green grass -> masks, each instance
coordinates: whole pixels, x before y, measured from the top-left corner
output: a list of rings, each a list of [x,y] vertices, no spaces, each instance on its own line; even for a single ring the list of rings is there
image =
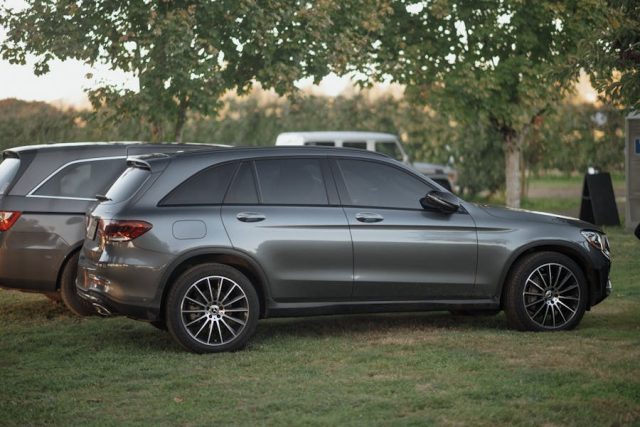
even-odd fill
[[[428,425],[640,425],[640,280],[640,241],[618,228],[608,229],[613,247],[613,295],[587,313],[576,331],[556,333],[521,333],[507,329],[504,315],[478,318],[455,317],[445,313],[419,313],[262,320],[255,336],[243,352],[217,355],[195,355],[184,352],[166,334],[144,323],[125,319],[75,318],[43,297],[0,290],[0,425],[218,425]],[[551,207],[548,201],[541,201],[542,208]],[[534,200],[530,208],[541,209]]]

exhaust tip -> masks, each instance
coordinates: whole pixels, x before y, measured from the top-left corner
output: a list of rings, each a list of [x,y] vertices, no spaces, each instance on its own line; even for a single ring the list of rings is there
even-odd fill
[[[102,316],[106,317],[111,315],[112,314],[110,310],[109,310],[105,307],[97,303],[93,303],[93,306],[97,313]]]

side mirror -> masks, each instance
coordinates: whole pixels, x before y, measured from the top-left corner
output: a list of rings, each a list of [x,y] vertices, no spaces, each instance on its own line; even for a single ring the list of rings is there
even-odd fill
[[[441,191],[430,191],[425,197],[420,200],[420,202],[423,208],[434,208],[444,213],[450,214],[458,211],[460,207],[460,203],[457,197],[450,193]]]

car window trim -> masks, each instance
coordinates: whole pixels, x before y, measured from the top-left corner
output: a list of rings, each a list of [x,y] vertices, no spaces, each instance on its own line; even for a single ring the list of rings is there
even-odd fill
[[[103,161],[119,159],[126,159],[126,156],[110,156],[106,157],[88,158],[75,160],[62,165],[50,174],[29,192],[28,194],[24,197],[68,200],[95,201],[98,199],[94,198],[89,198],[65,196],[45,195],[39,195],[33,194],[37,191],[57,174],[69,166],[80,163],[84,163],[98,161]]]

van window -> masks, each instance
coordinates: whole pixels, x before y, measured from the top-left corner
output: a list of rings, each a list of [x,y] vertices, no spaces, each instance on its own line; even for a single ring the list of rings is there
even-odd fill
[[[318,141],[314,142],[312,141],[310,142],[305,142],[305,145],[308,146],[320,146],[335,147],[335,142],[331,141],[327,142]]]
[[[71,163],[61,169],[47,180],[32,193],[36,196],[88,199],[95,199],[96,194],[104,194],[117,177],[121,175],[126,168],[126,163],[124,158],[118,158],[114,159],[100,159],[83,161]]]
[[[365,142],[343,142],[343,147],[350,148],[362,149],[366,150],[367,148],[367,143]]]
[[[398,146],[396,142],[377,142],[375,146],[377,152],[384,154],[396,160],[400,161],[404,160]]]
[[[0,164],[0,196],[5,194],[5,193],[15,177],[20,165],[20,160],[17,158],[5,158]]]

